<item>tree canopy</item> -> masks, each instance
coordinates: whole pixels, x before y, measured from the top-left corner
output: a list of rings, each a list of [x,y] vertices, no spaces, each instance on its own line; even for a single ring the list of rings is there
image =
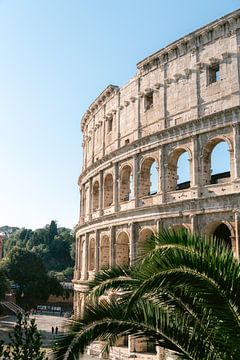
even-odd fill
[[[17,301],[20,303],[26,303],[33,306],[37,301],[42,300],[47,300],[50,294],[61,295],[62,293],[62,288],[58,281],[54,278],[49,276],[43,263],[40,257],[35,253],[26,249],[15,246],[10,252],[3,266],[6,274],[9,279],[16,285],[17,289]]]
[[[135,338],[147,338],[155,344],[171,351],[177,359],[200,360],[238,360],[240,355],[240,263],[235,259],[231,250],[224,243],[218,243],[213,239],[197,235],[192,235],[186,232],[162,231],[157,237],[153,237],[145,242],[143,254],[132,268],[123,268],[119,267],[108,270],[101,271],[90,284],[90,292],[82,319],[76,319],[71,322],[68,333],[58,342],[57,359],[72,360],[78,357],[92,341],[101,340],[105,342],[107,351],[121,336],[131,335]]]
[[[28,229],[17,229],[12,233],[9,236],[4,242],[4,256],[8,256],[12,249],[16,246],[29,250],[39,255],[43,263],[48,271],[57,272],[64,272],[65,269],[69,268],[73,268],[74,262],[74,238],[71,230],[63,227],[58,228],[56,221],[52,220],[49,225],[47,225],[43,228],[34,230]],[[65,280],[71,280],[71,278],[65,278]]]

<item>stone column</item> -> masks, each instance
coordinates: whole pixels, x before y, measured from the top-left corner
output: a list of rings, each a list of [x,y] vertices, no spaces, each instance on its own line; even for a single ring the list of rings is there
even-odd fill
[[[235,229],[235,234],[236,248],[235,246],[236,252],[236,257],[239,261],[240,256],[239,251],[239,220],[240,218],[239,213],[237,210],[234,215]]]
[[[166,190],[167,172],[167,164],[164,163],[165,159],[164,153],[164,149],[162,146],[159,151],[159,173],[158,184],[159,182],[158,189],[159,192],[162,196],[162,203],[166,202]]]
[[[76,271],[75,275],[75,279],[78,280],[80,279],[81,273],[80,262],[81,264],[80,255],[80,245],[81,239],[79,236],[77,239],[76,237],[76,241],[75,256],[75,271]]]
[[[234,149],[233,147],[234,165],[234,174],[233,178],[236,180],[239,180],[240,176],[240,138],[239,123],[236,122],[232,125],[233,129],[233,143]]]
[[[191,167],[190,172],[191,170],[191,187],[198,187],[199,185],[199,167],[198,160],[199,156],[198,145],[198,140],[197,136],[192,136],[192,152]]]
[[[99,261],[100,245],[100,232],[97,228],[95,231],[95,272],[98,272],[99,270]]]
[[[116,239],[116,234],[115,227],[113,226],[111,226],[110,231],[110,262],[109,261],[110,268],[114,266],[115,264],[115,260],[116,256],[115,255]]]
[[[92,178],[90,178],[89,181],[88,199],[88,219],[91,220],[92,218]]]
[[[133,165],[132,182],[133,180],[132,189],[132,194],[133,198],[135,201],[135,207],[138,207],[139,203],[139,187],[140,181],[139,176],[140,178],[139,169],[139,165],[138,154],[134,154],[133,157]]]
[[[94,154],[95,148],[94,150],[95,136],[95,115],[93,118],[92,136],[92,163],[94,163]]]
[[[120,117],[121,117],[120,102],[121,93],[119,90],[118,95],[118,109],[116,114],[117,126],[117,148],[120,148],[121,142],[121,133],[120,124],[121,124]]]
[[[85,235],[85,239],[83,243],[83,248],[82,265],[82,274],[81,279],[83,280],[87,280],[88,276],[88,246],[89,234],[86,233]]]
[[[161,219],[157,219],[159,220],[156,220],[156,223],[157,235],[160,233],[162,228],[163,228],[163,224]]]
[[[196,224],[197,219],[196,215],[192,215],[194,214],[190,215],[191,226],[191,230],[192,234],[196,233],[197,229],[197,222]]]
[[[115,212],[118,211],[118,198],[119,180],[119,173],[118,164],[116,161],[113,166],[113,200],[114,210]]]
[[[104,157],[105,153],[105,135],[106,129],[105,131],[106,127],[106,117],[105,104],[104,106],[104,117],[102,129],[102,154]]]
[[[129,224],[130,230],[130,255],[129,253],[130,259],[130,265],[132,265],[133,264],[136,257],[136,244],[137,240],[136,235],[136,224],[133,222]]]
[[[142,135],[141,122],[141,78],[140,76],[137,80],[138,84],[137,83],[138,89],[137,106],[137,138],[140,139]]]
[[[99,215],[101,216],[103,213],[103,172],[104,171],[100,170],[99,175]]]

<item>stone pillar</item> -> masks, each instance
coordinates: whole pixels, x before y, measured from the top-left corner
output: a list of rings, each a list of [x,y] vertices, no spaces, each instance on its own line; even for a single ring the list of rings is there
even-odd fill
[[[239,213],[237,210],[234,215],[235,229],[235,234],[236,248],[235,246],[236,252],[236,257],[239,261],[240,256],[239,251],[239,220],[240,218]]]
[[[83,280],[87,280],[88,276],[88,246],[89,234],[86,233],[85,235],[85,239],[83,243],[83,248],[82,265],[82,274],[81,279]]]
[[[104,106],[104,117],[102,129],[102,154],[104,157],[105,153],[105,141],[106,125],[106,117],[105,104]]]
[[[196,233],[197,229],[197,225],[196,221],[197,219],[196,215],[192,215],[194,214],[190,215],[191,226],[191,230],[192,234]]]
[[[157,235],[160,233],[162,228],[163,228],[163,224],[161,219],[157,219],[159,220],[156,220],[156,225]]]
[[[233,178],[236,180],[239,180],[240,176],[240,136],[239,123],[236,123],[236,122],[232,125],[233,129],[233,144],[234,148],[233,148],[234,166],[234,174]]]
[[[93,118],[92,136],[92,163],[94,163],[94,154],[95,148],[94,150],[95,136],[95,115]]]
[[[95,272],[98,272],[99,270],[99,261],[100,245],[100,232],[97,228],[95,231]]]
[[[167,173],[167,164],[164,164],[165,157],[164,154],[164,149],[162,146],[159,151],[159,176],[158,180],[159,186],[158,184],[159,189],[158,190],[159,192],[162,196],[162,203],[166,202],[166,191]]]
[[[120,148],[121,142],[121,134],[120,123],[121,125],[120,116],[121,118],[120,102],[121,93],[119,90],[118,95],[118,108],[116,116],[117,124],[117,148]]]
[[[137,106],[137,138],[140,139],[142,135],[141,122],[141,78],[140,76],[137,80],[138,84],[138,89]]]
[[[76,273],[75,274],[75,279],[78,280],[80,279],[81,274],[81,270],[80,265],[81,263],[80,254],[81,256],[80,251],[81,239],[79,236],[77,239],[76,237],[76,241],[75,256],[75,269]]]
[[[136,155],[133,155],[133,165],[132,182],[133,180],[132,189],[132,194],[133,198],[135,201],[135,207],[138,207],[139,203],[139,186],[140,182],[139,165],[138,154],[134,154]]]
[[[100,170],[99,175],[99,215],[101,216],[103,213],[103,172],[104,171]]]
[[[91,220],[92,218],[92,178],[90,178],[89,181],[88,197],[88,219]]]
[[[191,187],[198,187],[199,185],[199,166],[198,161],[199,157],[198,144],[198,140],[197,136],[192,136],[192,153],[191,166],[190,170],[191,172]]]
[[[164,128],[167,128],[167,120],[168,116],[167,105],[167,94],[168,96],[167,91],[168,86],[167,83],[167,65],[168,67],[167,63],[165,63],[163,64],[164,80],[164,87],[163,91],[164,97]]]
[[[136,235],[136,225],[133,221],[131,224],[130,222],[130,255],[129,253],[130,259],[130,265],[132,265],[133,264],[136,257],[136,244],[137,240]]]
[[[113,167],[113,200],[114,210],[115,212],[118,211],[118,200],[119,178],[118,163],[116,162]]]
[[[114,266],[115,264],[115,260],[116,256],[115,255],[116,239],[116,233],[115,228],[113,225],[110,229],[110,260],[109,264],[110,268]]]

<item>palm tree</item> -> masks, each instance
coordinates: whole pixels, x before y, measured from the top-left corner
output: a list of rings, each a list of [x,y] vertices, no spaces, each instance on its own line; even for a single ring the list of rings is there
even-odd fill
[[[83,318],[71,322],[67,335],[60,339],[56,353],[56,359],[73,360],[94,340],[100,340],[105,341],[107,351],[120,336],[131,335],[136,338],[147,337],[157,345],[171,350],[178,359],[211,360],[240,360],[240,267],[231,250],[224,244],[218,242],[214,239],[198,235],[192,235],[185,231],[162,231],[159,235],[148,239],[144,246],[144,250],[132,268],[115,268],[99,272],[90,284],[90,292]]]

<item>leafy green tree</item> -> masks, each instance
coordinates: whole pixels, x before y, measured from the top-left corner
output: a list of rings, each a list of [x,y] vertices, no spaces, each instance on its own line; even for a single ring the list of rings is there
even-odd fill
[[[49,227],[49,232],[50,240],[53,240],[55,236],[59,235],[58,234],[58,230],[56,221],[52,220]]]
[[[27,250],[15,246],[9,254],[9,256],[5,264],[5,270],[8,277],[13,282],[18,285],[17,295],[17,299],[18,303],[25,305],[32,306],[36,304],[39,300],[47,300],[50,294],[60,295],[62,291],[61,287],[57,280],[48,276],[47,272],[43,263],[41,259],[37,254]]]
[[[10,342],[5,350],[2,341],[0,348],[0,354],[4,360],[47,360],[45,352],[41,351],[41,344],[42,346],[41,336],[37,328],[35,321],[35,319],[31,319],[26,315],[19,314],[18,316],[17,323],[12,334],[9,334]]]
[[[58,359],[73,360],[94,340],[102,340],[106,342],[106,349],[115,344],[118,337],[129,335],[151,339],[154,344],[170,350],[174,353],[177,359],[200,360],[239,360],[240,356],[240,266],[230,249],[214,240],[198,235],[192,235],[186,232],[162,231],[159,235],[148,240],[145,244],[143,254],[132,268],[116,268],[100,272],[90,284],[90,294],[82,320],[74,320],[67,334],[59,343],[56,352]]]

